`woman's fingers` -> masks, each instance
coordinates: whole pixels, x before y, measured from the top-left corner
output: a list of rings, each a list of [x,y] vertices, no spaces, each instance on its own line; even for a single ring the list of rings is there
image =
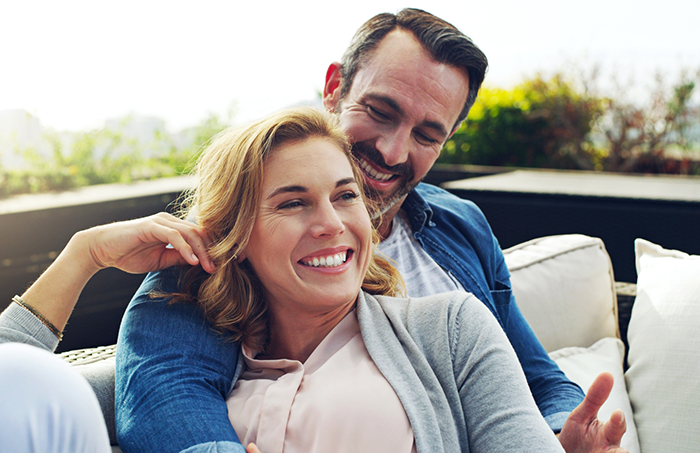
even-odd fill
[[[261,453],[260,451],[254,443],[249,443],[247,447],[246,448],[246,453]]]
[[[181,220],[169,214],[163,213],[157,215],[159,219],[166,226],[175,229],[168,236],[168,243],[174,248],[179,251],[181,255],[189,264],[194,265],[201,264],[206,272],[211,273],[215,272],[215,266],[207,251],[208,246],[211,242],[210,238],[202,228],[193,223]]]

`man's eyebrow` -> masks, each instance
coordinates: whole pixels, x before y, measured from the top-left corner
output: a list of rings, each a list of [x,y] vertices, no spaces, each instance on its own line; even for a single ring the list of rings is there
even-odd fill
[[[280,194],[285,193],[305,193],[309,191],[309,188],[299,185],[289,185],[280,187],[273,191],[266,199],[268,200]],[[347,185],[352,184],[357,182],[354,177],[348,177],[340,180],[336,182],[335,187],[338,188]]]
[[[381,94],[377,93],[367,93],[365,98],[383,103],[400,115],[404,115],[404,111],[394,99],[386,95]]]
[[[368,93],[365,98],[384,103],[391,109],[401,116],[405,114],[404,110],[399,105],[394,99],[388,96],[376,93]],[[442,137],[446,138],[449,134],[449,133],[441,123],[437,121],[426,120],[421,123],[421,126],[433,130]]]

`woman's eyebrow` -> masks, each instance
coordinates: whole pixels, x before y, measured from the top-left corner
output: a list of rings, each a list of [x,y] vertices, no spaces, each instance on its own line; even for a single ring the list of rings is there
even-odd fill
[[[269,195],[266,199],[270,199],[282,193],[303,193],[308,192],[308,188],[298,185],[291,185],[289,186],[284,186],[278,188]]]
[[[355,178],[351,177],[347,178],[346,178],[339,180],[336,184],[336,188],[347,185],[356,183],[356,182]]]

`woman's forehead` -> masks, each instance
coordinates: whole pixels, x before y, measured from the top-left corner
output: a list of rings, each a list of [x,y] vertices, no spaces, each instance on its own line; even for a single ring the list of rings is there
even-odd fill
[[[320,178],[329,178],[333,180],[343,179],[354,176],[348,156],[335,142],[327,138],[314,137],[303,141],[283,145],[273,151],[264,164],[264,185],[273,184],[280,180],[301,179],[310,180],[316,180]]]

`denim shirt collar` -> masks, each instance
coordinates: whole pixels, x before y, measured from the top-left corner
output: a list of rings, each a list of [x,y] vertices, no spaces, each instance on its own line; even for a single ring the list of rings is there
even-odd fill
[[[433,214],[433,210],[420,194],[414,189],[407,196],[402,205],[402,208],[406,213],[414,233],[420,235],[420,234],[425,226],[434,226],[432,220]]]

